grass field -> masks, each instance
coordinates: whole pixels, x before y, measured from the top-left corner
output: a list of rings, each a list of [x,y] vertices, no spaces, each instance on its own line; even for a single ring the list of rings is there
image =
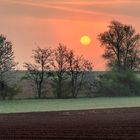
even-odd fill
[[[69,99],[38,99],[20,100],[12,100],[0,101],[0,113],[7,113],[26,112],[33,112],[51,111],[70,110],[78,110],[87,109],[106,108],[111,108],[130,107],[140,107],[140,97],[105,97],[99,98],[87,98]]]

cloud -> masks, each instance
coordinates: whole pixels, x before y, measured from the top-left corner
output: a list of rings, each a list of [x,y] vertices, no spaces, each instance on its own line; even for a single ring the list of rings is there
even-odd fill
[[[105,13],[111,15],[109,14],[116,16],[116,15],[121,16],[128,16],[135,17],[139,18],[140,16],[140,1],[121,1],[123,2],[118,3],[120,2],[112,3],[106,3],[98,4],[83,6],[81,6],[81,8],[87,10],[92,10],[90,11],[95,10],[97,12]]]
[[[98,0],[80,0],[75,2],[74,0],[47,0],[49,1],[43,0],[38,1],[30,0],[7,0],[4,4],[4,0],[3,0],[3,4],[0,7],[0,13],[1,15],[10,16],[28,16],[36,18],[49,18],[68,19],[72,19],[77,20],[75,19],[84,20],[99,19],[97,20],[106,19],[111,19],[118,16],[120,17],[124,16],[128,16],[139,17],[140,15],[140,9],[139,11],[140,2],[137,0],[127,0],[121,0],[123,1],[118,0],[114,1],[108,0],[96,1]]]

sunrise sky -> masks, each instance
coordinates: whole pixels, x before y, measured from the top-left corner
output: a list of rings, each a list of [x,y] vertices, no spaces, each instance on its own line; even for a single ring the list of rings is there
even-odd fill
[[[19,68],[22,69],[23,63],[26,62],[30,62],[31,58],[32,49],[36,48],[36,46],[45,47],[51,47],[53,48],[57,46],[59,42],[63,43],[69,48],[73,49],[77,55],[84,55],[84,57],[89,59],[93,62],[94,66],[94,70],[105,70],[105,61],[101,57],[103,49],[97,39],[97,35],[102,32],[106,31],[109,24],[111,20],[117,20],[121,22],[133,25],[138,32],[140,32],[140,0],[0,0],[0,34],[6,35],[8,39],[12,41],[15,53],[15,57],[19,64]],[[80,39],[82,35],[88,35],[91,39],[91,45],[85,46],[80,43]]]

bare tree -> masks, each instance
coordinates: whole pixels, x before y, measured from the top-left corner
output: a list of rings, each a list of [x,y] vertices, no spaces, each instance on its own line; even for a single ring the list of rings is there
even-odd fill
[[[62,98],[62,90],[64,81],[67,79],[67,58],[66,60],[67,52],[67,47],[64,45],[60,43],[59,42],[59,46],[54,50],[54,54],[52,66],[54,71],[53,74],[53,80],[56,85],[56,88],[57,98]]]
[[[92,63],[89,61],[85,59],[81,56],[80,57],[76,57],[73,51],[71,50],[69,50],[69,52],[67,54],[68,71],[69,76],[70,76],[72,97],[75,98],[78,94],[78,92],[83,83],[84,77],[87,74],[85,73],[92,70]]]
[[[39,98],[41,98],[42,92],[42,88],[44,80],[46,80],[50,75],[50,67],[52,60],[52,50],[48,48],[45,48],[43,49],[39,47],[37,49],[33,50],[33,54],[32,57],[34,60],[35,61],[34,64],[30,63],[24,63],[24,66],[27,70],[26,77],[31,80],[33,81],[33,82],[36,86],[38,97]]]
[[[99,35],[98,38],[102,45],[106,48],[105,52],[103,56],[108,62],[108,66],[112,68],[114,68],[118,71],[131,70],[135,70],[139,69],[140,63],[140,35],[135,33],[137,32],[135,30],[131,25],[126,25],[121,23],[117,21],[112,21],[110,25],[109,26],[109,30]]]

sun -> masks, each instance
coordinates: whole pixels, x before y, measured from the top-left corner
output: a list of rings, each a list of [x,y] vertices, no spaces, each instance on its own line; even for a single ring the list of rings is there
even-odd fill
[[[89,45],[91,42],[91,40],[89,36],[85,35],[80,38],[80,43],[83,45]]]

